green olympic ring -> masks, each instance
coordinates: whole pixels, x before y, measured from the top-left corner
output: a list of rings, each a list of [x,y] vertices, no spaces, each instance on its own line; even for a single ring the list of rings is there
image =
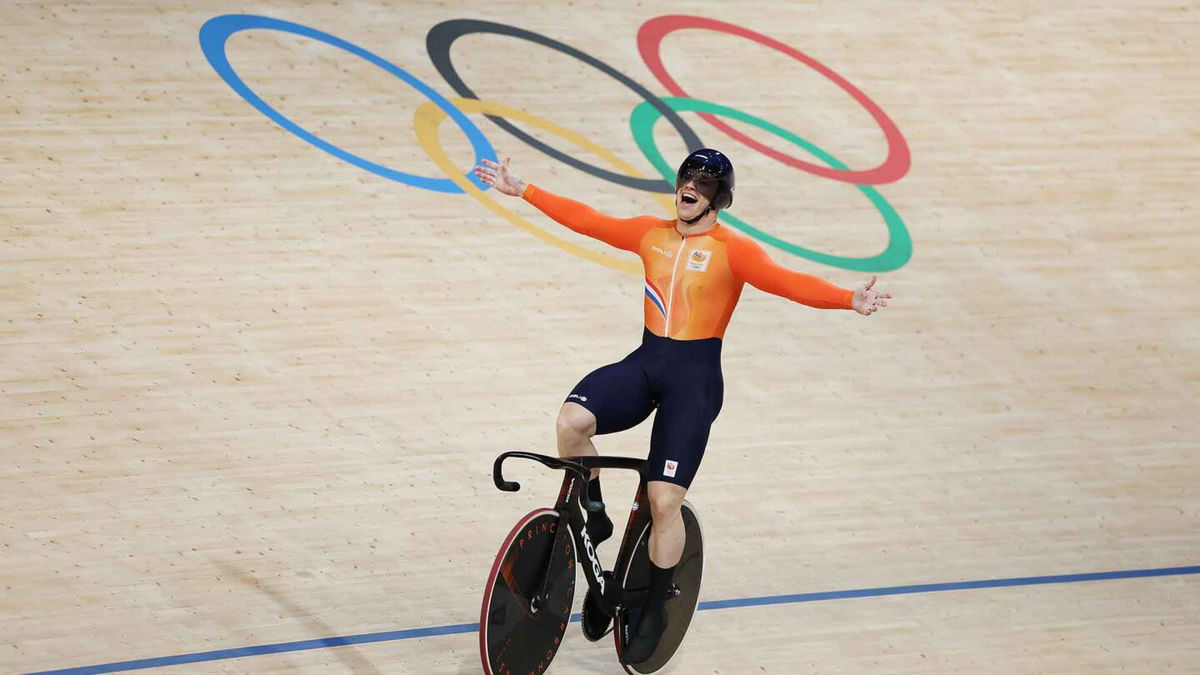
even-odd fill
[[[799,246],[756,228],[726,212],[720,214],[722,220],[757,239],[794,255],[824,264],[862,272],[886,272],[900,268],[910,260],[912,253],[912,242],[904,222],[887,200],[874,187],[867,185],[855,185],[871,202],[882,215],[888,231],[888,245],[884,251],[872,257],[850,257],[834,255]],[[814,144],[776,125],[748,113],[707,101],[678,97],[666,97],[661,99],[671,110],[709,113],[741,121],[773,134],[798,146],[833,168],[847,170],[847,166]],[[668,182],[673,184],[676,170],[667,164],[653,137],[653,126],[663,114],[647,102],[635,106],[630,118],[630,125],[633,136],[642,152]]]

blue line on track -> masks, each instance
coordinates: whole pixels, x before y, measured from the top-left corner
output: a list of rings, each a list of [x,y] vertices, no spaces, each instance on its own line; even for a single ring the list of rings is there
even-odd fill
[[[1169,576],[1200,574],[1200,565],[1179,567],[1026,577],[884,587],[757,597],[700,602],[698,610],[709,610],[842,599],[962,590]],[[111,663],[39,672],[30,675],[90,675],[281,653],[389,641],[478,632],[478,623],[467,623],[403,630],[334,637],[219,650]],[[570,621],[579,622],[580,616],[575,613]]]

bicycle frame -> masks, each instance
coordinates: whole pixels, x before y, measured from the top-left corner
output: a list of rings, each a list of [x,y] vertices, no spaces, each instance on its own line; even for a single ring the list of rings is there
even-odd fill
[[[566,536],[567,524],[573,537],[577,560],[584,571],[584,576],[604,612],[612,617],[621,607],[636,607],[645,602],[646,592],[643,588],[631,593],[617,583],[612,571],[606,572],[586,531],[583,513],[580,504],[588,511],[597,511],[603,508],[603,503],[590,500],[585,493],[591,469],[612,468],[637,471],[639,475],[639,485],[620,545],[614,570],[623,570],[633,553],[630,539],[640,532],[650,519],[649,509],[640,508],[647,500],[645,474],[646,460],[622,457],[588,456],[565,459],[518,451],[502,453],[494,462],[493,477],[498,489],[511,492],[520,490],[520,483],[503,479],[502,466],[505,459],[512,457],[536,461],[550,468],[566,471],[554,509],[560,514],[556,537]],[[547,592],[544,587],[530,600],[532,609],[536,610]],[[556,542],[547,569],[552,569],[557,553],[561,549]]]

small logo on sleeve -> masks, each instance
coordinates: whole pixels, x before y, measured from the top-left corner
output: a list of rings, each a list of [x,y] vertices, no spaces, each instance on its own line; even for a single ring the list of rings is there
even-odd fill
[[[573,393],[568,396],[568,399],[577,399],[583,402],[585,402],[589,399],[585,396]]]
[[[694,250],[689,257],[687,267],[690,270],[703,272],[707,270],[711,259],[711,251],[703,250]]]
[[[663,475],[669,477],[675,477],[677,472],[678,464],[675,460],[666,460],[664,467]]]

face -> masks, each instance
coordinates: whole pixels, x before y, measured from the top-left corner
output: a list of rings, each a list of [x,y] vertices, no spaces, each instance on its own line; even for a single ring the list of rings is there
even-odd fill
[[[699,215],[708,207],[716,193],[718,185],[716,178],[701,172],[693,172],[686,175],[676,190],[676,200],[677,216],[682,219],[690,219]]]

